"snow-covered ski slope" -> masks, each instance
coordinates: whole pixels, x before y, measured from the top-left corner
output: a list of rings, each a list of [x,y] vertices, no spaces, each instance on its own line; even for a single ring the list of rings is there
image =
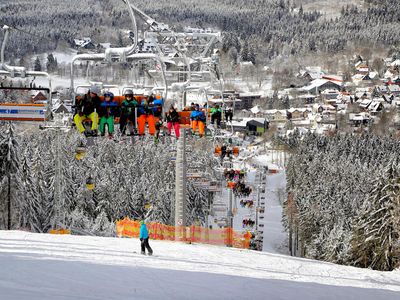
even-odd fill
[[[204,245],[192,245],[162,241],[150,241],[156,255],[151,257],[138,254],[140,246],[138,239],[127,239],[75,236],[60,236],[44,234],[35,234],[19,231],[0,231],[0,299],[8,300],[21,299],[116,299],[120,300],[131,299],[316,299],[400,299],[400,271],[388,272],[379,272],[296,258],[275,254]]]

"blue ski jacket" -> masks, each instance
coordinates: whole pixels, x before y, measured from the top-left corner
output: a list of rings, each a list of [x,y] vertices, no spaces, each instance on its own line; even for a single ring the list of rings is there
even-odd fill
[[[201,111],[200,111],[195,110],[191,112],[190,117],[191,120],[195,120],[204,122],[206,119],[205,114]]]
[[[141,239],[145,239],[149,237],[148,232],[146,225],[147,224],[142,224],[140,228],[140,233],[139,238]]]

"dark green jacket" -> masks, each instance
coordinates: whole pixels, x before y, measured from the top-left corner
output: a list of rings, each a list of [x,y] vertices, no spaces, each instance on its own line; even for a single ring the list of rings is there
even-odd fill
[[[134,99],[130,100],[132,101],[127,101],[126,99],[122,102],[121,109],[121,115],[130,115],[135,113],[135,108],[136,108],[138,104],[136,100]]]

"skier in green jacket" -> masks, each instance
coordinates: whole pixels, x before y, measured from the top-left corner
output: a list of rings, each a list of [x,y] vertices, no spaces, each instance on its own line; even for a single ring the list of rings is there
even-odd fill
[[[220,128],[220,126],[222,115],[222,111],[218,104],[214,104],[216,105],[212,108],[211,109],[211,124],[215,125],[214,124],[214,121],[216,121],[217,127]]]
[[[128,88],[125,92],[125,98],[121,106],[120,128],[121,134],[125,136],[126,127],[128,120],[132,122],[133,126],[136,128],[136,123],[137,109],[138,103],[134,96],[133,90],[129,89]]]

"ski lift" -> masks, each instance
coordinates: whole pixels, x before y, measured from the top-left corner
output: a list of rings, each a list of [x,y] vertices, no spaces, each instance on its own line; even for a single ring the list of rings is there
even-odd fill
[[[222,146],[216,146],[214,150],[214,155],[217,156],[221,155],[222,150],[221,147]]]
[[[86,181],[86,186],[88,190],[92,191],[95,187],[95,182],[93,178],[91,177],[93,176],[89,176]]]
[[[238,156],[240,151],[239,148],[240,147],[233,147],[232,152],[234,156]]]
[[[230,180],[227,184],[227,188],[231,189],[235,188],[236,184],[235,182],[231,181]]]
[[[76,149],[75,151],[76,153],[75,157],[78,161],[79,160],[83,159],[86,154],[86,148],[82,140],[79,145]]]
[[[43,98],[34,103],[25,103],[21,104],[15,103],[2,103],[0,111],[0,120],[13,121],[37,121],[41,122],[48,121],[52,116],[52,96],[51,79],[49,74],[45,72],[34,71],[30,71],[23,67],[7,65],[4,60],[6,46],[10,30],[10,26],[4,25],[2,28],[4,32],[4,38],[1,46],[0,61],[0,75],[4,75],[5,77],[16,78],[29,78],[33,77],[33,81],[37,77],[46,77],[48,81],[48,88],[24,87],[1,86],[0,89],[3,90],[37,91],[46,91],[48,94],[48,99],[42,94]]]
[[[202,174],[201,173],[197,173],[193,172],[194,173],[187,173],[187,178],[191,179],[195,179],[202,178]]]

